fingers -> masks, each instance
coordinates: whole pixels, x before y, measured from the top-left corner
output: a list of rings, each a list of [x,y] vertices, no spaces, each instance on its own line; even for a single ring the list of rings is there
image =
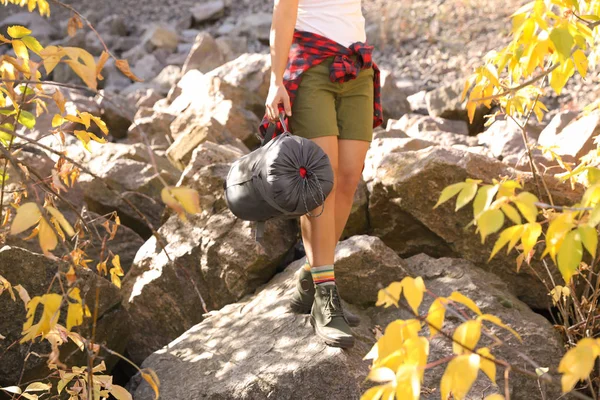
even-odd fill
[[[282,100],[283,100],[284,109],[287,116],[291,116],[292,114],[291,106],[290,101],[289,94],[288,96],[287,91],[285,95],[284,95]]]
[[[273,122],[278,120],[279,110],[279,103],[277,100],[272,101],[272,102],[267,104],[266,107],[267,115],[270,121]]]

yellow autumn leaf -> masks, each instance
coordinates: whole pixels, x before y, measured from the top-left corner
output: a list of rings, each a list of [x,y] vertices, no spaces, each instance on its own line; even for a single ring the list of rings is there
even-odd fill
[[[404,361],[406,354],[402,347],[405,341],[412,338],[417,338],[421,328],[421,322],[412,318],[411,320],[397,320],[389,324],[386,328],[383,336],[377,341],[377,356],[374,360],[374,365],[381,367],[384,366],[396,370]]]
[[[524,227],[523,225],[516,225],[505,229],[502,231],[499,237],[495,243],[493,249],[489,258],[488,263],[508,242],[507,255],[509,252],[513,248],[521,237]]]
[[[125,59],[117,59],[115,63],[116,67],[127,77],[135,82],[142,82],[143,80],[139,78],[134,74],[132,72],[129,65],[128,61]]]
[[[482,315],[482,313],[478,306],[476,305],[474,301],[460,293],[461,292],[452,292],[452,293],[448,298],[448,299],[453,301],[464,305],[470,309],[472,311],[478,315]]]
[[[29,50],[38,55],[40,55],[40,53],[43,49],[43,47],[34,37],[30,36],[26,36],[21,39],[22,41]]]
[[[480,368],[489,378],[495,385],[496,382],[496,364],[490,360],[495,360],[495,358],[487,347],[484,347],[477,350],[477,353],[481,356],[480,361]]]
[[[489,208],[491,204],[494,197],[498,191],[499,187],[498,185],[483,185],[478,191],[473,202],[473,207],[474,217],[477,218],[481,213]]]
[[[164,203],[178,213],[179,217],[186,221],[185,213],[193,214],[197,214],[201,212],[199,201],[200,201],[199,195],[197,191],[193,189],[185,187],[173,187],[169,186],[162,189],[161,194],[161,198]]]
[[[536,196],[528,192],[520,192],[513,201],[526,220],[531,223],[536,222],[538,211],[537,206],[534,204],[538,202],[538,200]]]
[[[117,400],[131,400],[132,398],[131,394],[123,387],[118,385],[112,384],[109,390],[109,391],[115,398]]]
[[[113,268],[111,268],[109,272],[111,276],[111,282],[116,286],[120,288],[121,286],[121,282],[120,277],[124,276],[124,272],[120,264],[120,259],[119,255],[115,255],[112,260],[111,263],[112,261]]]
[[[108,274],[107,265],[107,260],[98,263],[96,268],[99,274],[106,276]]]
[[[70,224],[66,219],[62,213],[55,208],[51,206],[47,206],[46,209],[55,220],[59,223],[61,228],[70,236],[74,236],[75,234],[74,230]]]
[[[478,320],[470,320],[463,323],[457,327],[453,335],[453,352],[458,355],[465,354],[474,349],[479,341],[481,334],[481,322]]]
[[[22,26],[16,25],[12,26],[7,27],[7,32],[10,37],[14,39],[20,39],[32,33],[32,31]]]
[[[497,393],[495,394],[491,394],[493,395],[486,396],[484,400],[505,400],[505,397],[502,395]]]
[[[38,227],[39,227],[38,239],[43,253],[46,254],[55,249],[58,243],[58,239],[52,228],[46,221],[42,219],[39,223]]]
[[[434,336],[442,330],[445,317],[447,299],[440,297],[435,299],[431,305],[427,314],[426,320],[428,324],[430,331],[430,337]]]
[[[502,322],[500,318],[494,315],[488,314],[484,314],[480,316],[479,315],[478,320],[483,321],[488,321],[494,323],[494,324],[507,330],[513,334],[521,343],[522,339],[520,335],[512,328]]]
[[[30,300],[27,306],[27,319],[24,324],[22,334],[24,335],[20,342],[23,343],[33,339],[39,335],[45,336],[57,323],[60,316],[60,307],[62,300],[62,295],[51,293],[41,296],[37,296]],[[34,325],[33,323],[37,308],[39,304],[43,305],[43,311],[38,323]]]
[[[106,62],[109,58],[109,54],[107,52],[103,50],[99,59],[96,65],[96,75],[98,80],[103,80],[103,75],[102,77],[101,72]]]
[[[371,381],[380,383],[394,381],[396,377],[395,372],[389,368],[385,367],[380,367],[376,368],[372,368],[367,377]]]
[[[442,377],[440,385],[441,395],[441,400],[446,400],[452,392],[454,400],[464,400],[477,377],[480,365],[480,356],[476,354],[460,355],[450,361]]]
[[[561,381],[563,394],[569,392],[574,388],[578,381],[583,381],[589,376],[594,366],[596,358],[600,353],[600,349],[597,341],[590,338],[584,338],[578,342],[576,346],[567,351],[561,360],[558,367],[558,372],[562,374]]]
[[[41,382],[34,382],[30,384],[29,384],[25,390],[23,391],[26,392],[46,391],[47,391],[51,389],[52,386]]]
[[[542,227],[540,223],[534,222],[536,223],[529,223],[524,225],[523,231],[521,239],[523,246],[523,253],[528,254],[533,249],[538,239],[542,232]]]
[[[421,277],[414,278],[410,277],[405,277],[402,281],[403,293],[409,305],[415,314],[418,314],[418,309],[423,299],[423,295],[426,290],[423,280]]]
[[[93,140],[99,143],[106,143],[106,140],[102,138],[97,137],[97,136],[90,132],[81,130],[75,130],[74,133],[77,138],[81,141],[84,147],[87,151],[91,152],[91,150],[89,146],[90,140]]]
[[[451,198],[457,194],[464,188],[465,184],[465,182],[459,182],[446,187],[443,189],[441,194],[437,202],[434,206],[434,209]]]
[[[557,262],[559,270],[566,283],[569,284],[573,275],[576,273],[582,260],[583,252],[581,238],[579,232],[576,230],[572,230],[567,234],[558,251]]]
[[[457,197],[455,211],[457,211],[463,207],[471,201],[475,196],[477,192],[478,186],[479,181],[468,179],[464,182],[464,186],[460,192]]]
[[[396,389],[395,393],[397,399],[418,400],[420,396],[421,388],[421,381],[419,375],[419,371],[417,365],[405,364],[399,367],[395,377],[396,379]]]
[[[159,392],[160,382],[158,377],[154,371],[150,369],[146,369],[141,371],[141,375],[144,380],[151,386],[155,393],[155,399],[159,399]]]
[[[495,209],[489,209],[489,210],[482,212],[477,220],[477,224],[479,232],[481,236],[481,243],[485,243],[485,238],[490,234],[494,233],[501,229],[504,223],[504,214],[501,210]]]
[[[393,386],[391,385],[378,385],[380,386],[376,386],[369,389],[361,396],[360,400],[377,400],[381,399],[385,392],[391,390],[393,394]]]
[[[69,302],[68,306],[67,315],[67,325],[66,327],[69,332],[73,327],[81,325],[83,322],[83,308],[81,303],[73,303]]]
[[[12,43],[13,49],[18,58],[20,58],[26,61],[29,60],[29,53],[25,44],[20,40],[13,40]]]
[[[587,251],[591,254],[592,258],[595,258],[598,242],[598,233],[596,229],[592,227],[584,225],[582,225],[577,228],[582,242]]]
[[[379,290],[378,295],[378,299],[375,306],[384,306],[384,308],[388,308],[392,305],[398,306],[403,286],[401,282],[393,282],[386,288]]]
[[[52,126],[53,128],[59,126],[63,124],[65,120],[61,115],[57,114],[55,114],[52,120]]]
[[[548,253],[552,259],[556,264],[556,256],[567,234],[574,226],[573,217],[573,213],[562,213],[552,220],[549,225],[546,232],[546,248],[542,254],[542,258]]]
[[[40,220],[41,216],[41,212],[37,204],[33,202],[29,202],[22,205],[16,210],[16,214],[15,218],[12,223],[10,233],[11,235],[15,235],[20,233],[28,229],[34,225]]]
[[[580,75],[584,78],[586,77],[588,68],[588,60],[584,52],[580,50],[578,50],[573,53],[573,58],[575,65],[576,68]]]
[[[508,204],[503,204],[500,208],[509,219],[516,224],[519,225],[523,222],[520,215],[518,211],[511,205],[507,203]]]

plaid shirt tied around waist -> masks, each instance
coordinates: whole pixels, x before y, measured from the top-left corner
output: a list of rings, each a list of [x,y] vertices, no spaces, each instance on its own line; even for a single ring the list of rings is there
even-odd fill
[[[330,69],[330,81],[335,82],[346,82],[356,78],[361,70],[373,68],[374,72],[374,104],[373,129],[383,123],[383,115],[381,101],[380,70],[372,60],[373,47],[364,43],[356,42],[349,47],[345,47],[338,43],[319,34],[303,31],[295,31],[287,65],[283,80],[284,85],[288,93],[292,105],[301,82],[302,74],[310,68],[319,64],[329,57],[335,57]],[[264,139],[271,124],[265,114],[259,128],[260,137]],[[269,133],[273,138],[284,131],[281,121],[271,126]],[[283,112],[283,107],[280,103],[279,110]],[[284,122],[289,126],[286,116]],[[349,58],[356,55],[356,60]]]

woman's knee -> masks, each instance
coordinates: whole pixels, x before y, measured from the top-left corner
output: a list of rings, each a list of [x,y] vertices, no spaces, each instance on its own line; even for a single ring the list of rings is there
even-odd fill
[[[343,196],[347,196],[351,197],[354,196],[361,174],[355,171],[348,171],[338,170],[336,192]]]

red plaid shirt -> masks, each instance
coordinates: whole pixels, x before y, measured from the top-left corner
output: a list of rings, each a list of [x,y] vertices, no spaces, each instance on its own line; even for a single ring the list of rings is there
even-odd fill
[[[372,60],[373,47],[361,42],[354,43],[348,48],[321,35],[315,33],[303,31],[295,31],[287,65],[283,79],[290,98],[290,105],[294,102],[302,77],[302,73],[322,62],[329,57],[336,56],[330,68],[330,81],[335,82],[346,82],[356,78],[359,72],[364,69],[373,68],[374,72],[374,104],[373,127],[381,125],[383,121],[383,115],[380,96],[381,89],[380,82],[380,72],[377,66]],[[259,127],[259,132],[262,139],[266,136],[270,123],[266,114]],[[281,122],[277,122],[271,137],[274,137],[284,131]],[[348,57],[357,55],[356,62]],[[286,116],[284,122],[289,126]],[[280,105],[280,113],[284,106]]]

